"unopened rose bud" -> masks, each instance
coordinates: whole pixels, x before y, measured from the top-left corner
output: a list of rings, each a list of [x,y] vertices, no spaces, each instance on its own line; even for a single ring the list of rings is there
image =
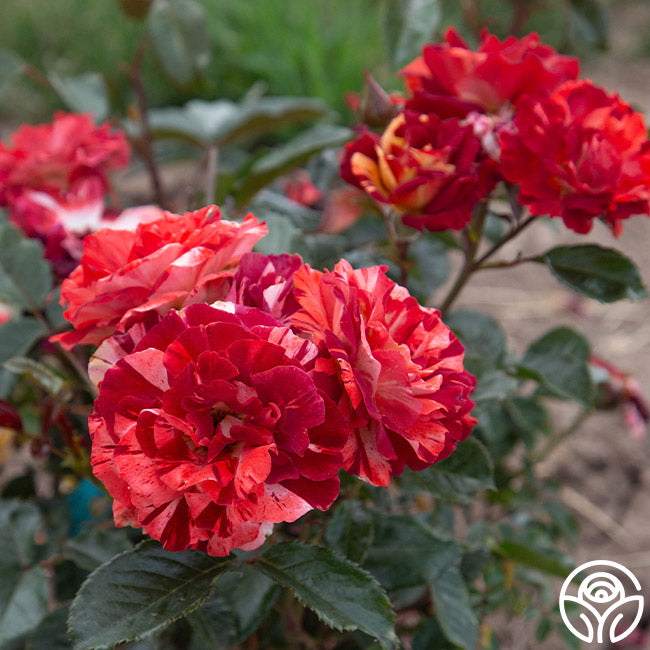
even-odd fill
[[[371,127],[385,127],[395,115],[396,107],[390,96],[377,82],[366,69],[364,86],[361,95],[359,109],[359,116],[362,122]]]

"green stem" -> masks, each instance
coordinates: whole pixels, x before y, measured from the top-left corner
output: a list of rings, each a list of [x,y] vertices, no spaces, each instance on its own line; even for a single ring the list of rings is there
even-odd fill
[[[533,216],[528,216],[516,226],[505,236],[497,242],[480,257],[475,262],[475,271],[482,267],[483,263],[502,247],[505,244],[521,233],[526,228],[537,218]]]
[[[396,219],[401,219],[401,217],[391,210],[387,205],[385,208],[380,208],[381,213],[384,223],[389,243],[393,251],[394,257],[400,269],[400,284],[406,287],[408,280],[408,276],[410,269],[410,264],[408,260],[408,254],[411,238],[400,237],[396,225]]]
[[[516,198],[513,187],[508,186],[508,190],[511,206],[515,220],[515,224],[507,234],[494,244],[482,255],[475,259],[476,252],[479,246],[487,211],[487,201],[481,204],[481,210],[471,223],[466,233],[470,240],[465,252],[465,261],[457,278],[443,302],[440,308],[441,313],[444,317],[472,274],[480,270],[491,268],[505,268],[529,261],[536,261],[536,258],[518,258],[511,262],[498,262],[488,265],[484,263],[508,242],[518,235],[536,219],[532,216],[523,217],[523,211]]]
[[[136,49],[133,62],[127,70],[127,74],[136,98],[142,132],[142,136],[131,141],[141,155],[148,171],[156,203],[162,208],[166,207],[164,190],[153,148],[153,135],[149,118],[149,100],[141,76],[141,70],[147,42],[144,38],[138,45]]]
[[[97,398],[98,394],[97,389],[90,379],[87,371],[76,357],[69,351],[65,349],[59,344],[57,342],[56,348],[59,355],[72,367],[79,377],[87,390],[93,398],[93,400]]]
[[[81,380],[84,386],[93,398],[93,400],[97,398],[98,394],[97,389],[90,379],[88,373],[76,356],[62,346],[58,342],[54,344],[56,351],[60,358],[72,368]],[[51,333],[53,328],[39,308],[30,305],[30,310],[34,317],[43,325],[46,330]]]
[[[480,206],[479,210],[465,231],[466,240],[465,253],[465,260],[457,278],[441,305],[440,310],[443,317],[444,317],[474,271],[476,270],[475,265],[474,258],[482,237],[487,211],[487,201],[484,201]]]

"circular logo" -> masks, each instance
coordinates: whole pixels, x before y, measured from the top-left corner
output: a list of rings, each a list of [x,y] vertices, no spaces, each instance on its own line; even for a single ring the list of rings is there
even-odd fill
[[[644,602],[639,581],[634,574],[621,564],[606,560],[596,560],[582,564],[572,571],[563,583],[559,598],[559,607],[562,618],[569,631],[578,638],[588,643],[596,642],[602,643],[608,640],[615,643],[625,638],[634,631],[642,616]],[[569,590],[576,576],[589,570],[578,586],[576,595],[569,595]],[[579,617],[569,619],[566,608],[568,602],[576,606]]]

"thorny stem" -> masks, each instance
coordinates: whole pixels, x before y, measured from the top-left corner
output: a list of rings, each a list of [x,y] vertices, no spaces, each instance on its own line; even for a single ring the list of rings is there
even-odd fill
[[[146,40],[142,40],[136,49],[133,63],[127,70],[127,75],[134,91],[137,101],[140,120],[142,128],[142,136],[133,139],[133,145],[141,155],[148,170],[156,203],[161,207],[165,208],[165,196],[159,171],[153,151],[153,136],[149,119],[149,108],[147,94],[141,78],[141,69],[145,51]]]
[[[535,216],[529,216],[512,229],[510,232],[492,246],[488,251],[475,261],[475,270],[479,270],[479,268],[483,268],[483,263],[496,252],[506,243],[511,240],[519,234],[535,220]]]
[[[512,186],[507,187],[514,219],[514,225],[508,233],[493,245],[482,255],[475,259],[476,252],[479,246],[484,222],[487,212],[487,202],[481,203],[481,211],[475,217],[465,232],[469,240],[465,250],[465,261],[455,282],[441,305],[440,310],[444,317],[472,274],[477,271],[492,268],[503,268],[534,260],[537,258],[522,258],[518,256],[514,261],[498,262],[488,265],[484,263],[504,245],[518,235],[536,219],[532,216],[524,217],[524,211],[518,203]]]
[[[483,201],[480,205],[476,214],[465,231],[466,242],[465,249],[465,258],[463,266],[456,280],[443,302],[440,308],[441,313],[444,317],[471,275],[476,270],[475,266],[474,257],[480,243],[487,213],[487,201]]]

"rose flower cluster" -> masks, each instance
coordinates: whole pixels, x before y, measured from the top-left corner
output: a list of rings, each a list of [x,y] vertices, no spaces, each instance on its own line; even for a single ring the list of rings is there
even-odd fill
[[[130,150],[123,133],[111,131],[109,125],[95,126],[90,115],[57,113],[52,123],[35,126],[23,125],[12,135],[10,146],[0,143],[0,205],[8,207],[11,221],[29,237],[40,239],[45,244],[45,254],[61,277],[65,277],[78,263],[81,252],[81,239],[78,235],[99,226],[104,214],[104,197],[110,189],[108,174],[111,170],[126,166],[130,156]]]
[[[634,215],[650,215],[650,146],[644,118],[618,97],[586,80],[580,80],[578,59],[560,55],[532,34],[520,39],[509,37],[503,41],[484,31],[477,50],[471,50],[453,28],[448,29],[444,43],[424,46],[422,55],[401,70],[408,93],[396,110],[387,103],[393,116],[383,133],[374,133],[364,126],[359,137],[347,145],[340,172],[345,180],[365,191],[380,204],[398,213],[406,225],[422,230],[463,229],[472,218],[472,209],[489,195],[499,180],[519,185],[519,203],[528,207],[532,216],[560,217],[569,228],[579,233],[590,232],[594,219],[602,219],[617,236],[622,230],[622,220]]]
[[[92,442],[91,467],[113,498],[115,523],[140,527],[170,550],[196,548],[221,557],[235,548],[249,550],[260,546],[277,522],[292,522],[314,507],[325,511],[338,496],[341,469],[375,486],[384,486],[407,467],[421,471],[449,455],[470,432],[476,420],[470,415],[475,378],[463,369],[463,347],[434,309],[422,308],[408,292],[387,277],[385,266],[354,270],[344,259],[331,271],[316,271],[295,255],[267,256],[250,251],[267,230],[252,214],[239,223],[223,220],[216,206],[180,215],[168,213],[131,231],[102,229],[84,239],[81,263],[61,287],[66,316],[75,330],[55,337],[66,348],[86,342],[98,345],[88,370],[99,391],[89,423]]]

